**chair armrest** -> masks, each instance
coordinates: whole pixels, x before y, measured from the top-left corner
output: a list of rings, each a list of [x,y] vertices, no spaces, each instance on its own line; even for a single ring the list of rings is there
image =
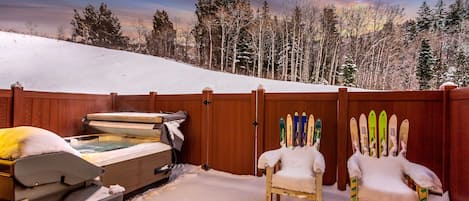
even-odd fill
[[[273,150],[265,152],[261,155],[258,161],[258,168],[260,169],[264,169],[267,167],[274,167],[280,159],[281,155],[281,149],[275,149],[277,150]]]
[[[325,161],[323,156],[320,152],[315,149],[314,149],[315,151],[313,165],[313,171],[315,174],[320,173],[322,175],[325,171]]]
[[[401,156],[398,157],[402,157],[402,163],[404,171],[404,173],[410,177],[416,184],[419,188],[428,189],[437,193],[443,194],[442,184],[440,180],[433,171],[421,165],[414,163],[411,162]]]
[[[348,171],[350,178],[356,177],[354,178],[359,179],[360,179],[362,175],[362,173],[359,164],[359,157],[363,157],[362,156],[359,152],[357,152],[354,154],[348,159],[347,164]]]

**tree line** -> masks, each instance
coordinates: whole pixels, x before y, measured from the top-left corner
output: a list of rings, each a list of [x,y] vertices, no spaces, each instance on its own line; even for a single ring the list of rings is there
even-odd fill
[[[252,6],[250,0],[197,0],[195,12],[196,21],[191,30],[178,31],[165,10],[156,10],[152,22],[152,30],[148,31],[140,20],[136,26],[137,37],[131,38],[123,36],[118,18],[102,3],[98,9],[89,4],[82,12],[74,11],[72,41],[105,47],[132,51],[170,58],[197,65],[208,69],[266,78],[298,82],[353,86],[371,89],[429,89],[436,88],[444,82],[452,81],[462,86],[469,86],[469,0],[456,0],[453,4],[447,5],[441,0],[434,6],[430,6],[424,0],[415,19],[405,19],[401,6],[378,3],[364,6],[360,5],[338,8],[331,5],[320,7],[313,1],[306,1],[283,14],[272,12],[267,1],[257,8]]]

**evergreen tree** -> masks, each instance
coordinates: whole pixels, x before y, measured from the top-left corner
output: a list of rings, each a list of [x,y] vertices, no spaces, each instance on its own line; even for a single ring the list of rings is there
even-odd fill
[[[439,88],[444,82],[449,81],[446,73],[448,72],[448,68],[447,64],[442,61],[442,59],[438,58],[435,60],[434,68],[433,69],[435,83],[434,81],[434,88]]]
[[[209,54],[209,46],[210,42],[209,39],[209,35],[205,25],[205,20],[209,18],[214,18],[215,15],[218,9],[214,1],[212,0],[198,0],[195,6],[196,6],[195,15],[196,13],[197,20],[196,24],[192,30],[192,33],[194,37],[196,44],[197,52],[198,50],[199,65],[203,65],[207,63],[208,58]],[[215,30],[211,31],[215,33]]]
[[[465,20],[469,20],[469,0],[466,0],[464,4],[464,18]]]
[[[418,17],[416,18],[417,24],[417,28],[419,32],[425,31],[429,31],[432,26],[432,22],[433,22],[432,18],[432,14],[431,10],[426,2],[427,1],[424,1],[421,6],[418,12],[417,11]]]
[[[405,36],[404,41],[406,45],[408,45],[414,41],[417,36],[417,26],[415,21],[413,20],[408,20],[404,23],[405,31]]]
[[[443,0],[439,0],[436,5],[435,7],[434,14],[434,29],[440,31],[441,31],[445,29],[446,21],[446,15],[445,6],[443,2]]]
[[[457,67],[456,74],[455,72],[455,77],[457,84],[461,87],[465,87],[469,86],[469,56],[465,54],[465,52],[460,48],[457,53],[456,61]]]
[[[419,84],[419,89],[422,90],[430,89],[430,82],[433,76],[433,72],[432,71],[434,63],[434,61],[431,46],[430,48],[429,40],[424,38],[421,43],[421,46],[419,52],[418,62],[416,70],[416,74]]]
[[[346,56],[344,64],[341,67],[341,71],[339,74],[339,75],[342,79],[342,84],[343,86],[356,87],[356,81],[355,76],[357,71],[357,67],[355,63],[353,62],[351,58],[347,57]]]
[[[96,10],[90,3],[83,11],[81,16],[75,8],[74,11],[74,16],[71,22],[72,28],[73,29],[72,38],[75,41],[98,46],[102,47],[115,48],[126,48],[128,41],[128,37],[123,36],[119,20],[112,12],[105,3],[101,3],[100,7]]]
[[[167,12],[163,10],[157,10],[153,17],[153,29],[150,35],[146,37],[147,45],[147,49],[150,54],[160,56],[168,57],[174,55],[176,35],[176,31],[173,27],[173,23],[169,19]]]
[[[462,0],[456,0],[454,3],[449,6],[449,10],[446,18],[447,30],[450,33],[455,33],[460,32],[464,15],[464,11],[463,4]]]

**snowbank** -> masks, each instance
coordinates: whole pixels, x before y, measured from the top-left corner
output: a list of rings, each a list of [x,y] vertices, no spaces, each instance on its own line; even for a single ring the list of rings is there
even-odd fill
[[[84,45],[63,41],[13,33],[0,32],[0,88],[9,89],[11,84],[19,81],[26,90],[90,93],[104,93],[117,92],[121,94],[146,94],[150,91],[155,91],[161,94],[181,94],[200,93],[206,87],[210,87],[216,93],[249,93],[262,84],[267,92],[288,92],[337,91],[338,86],[317,85],[278,81],[211,71],[157,57]]]

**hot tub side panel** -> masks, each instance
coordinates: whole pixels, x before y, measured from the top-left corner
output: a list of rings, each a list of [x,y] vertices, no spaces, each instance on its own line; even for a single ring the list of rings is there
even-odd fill
[[[171,164],[172,161],[171,156],[171,150],[161,152],[152,154],[141,157],[128,160],[104,166],[105,171],[103,175],[101,176],[101,180],[105,186],[113,185],[118,184],[126,188],[126,194],[161,180],[169,177],[170,173],[166,174],[162,173],[156,174],[155,170],[163,166]]]

